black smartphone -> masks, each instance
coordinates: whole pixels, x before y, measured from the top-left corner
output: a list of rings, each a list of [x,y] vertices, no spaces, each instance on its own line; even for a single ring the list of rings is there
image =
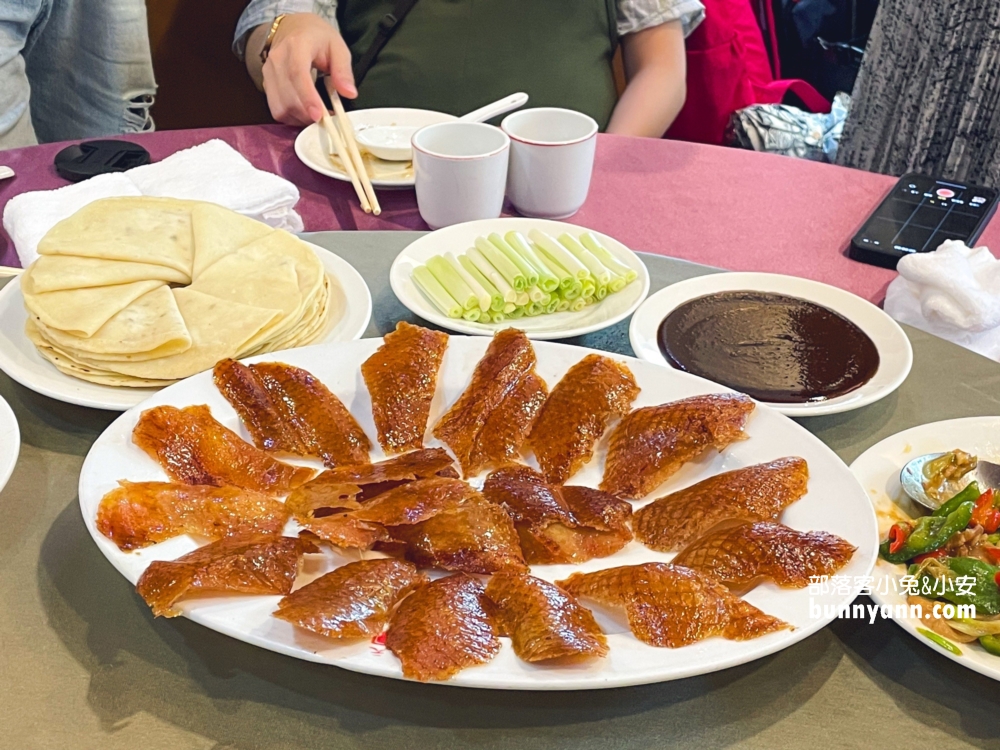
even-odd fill
[[[899,259],[907,254],[933,251],[945,240],[960,240],[971,246],[978,238],[996,209],[1000,193],[997,189],[972,186],[911,173],[904,175],[852,239],[849,256],[858,261],[894,269]]]

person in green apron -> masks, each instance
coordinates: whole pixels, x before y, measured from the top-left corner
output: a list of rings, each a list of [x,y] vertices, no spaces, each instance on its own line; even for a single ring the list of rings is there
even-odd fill
[[[235,33],[234,52],[246,61],[249,73],[266,94],[274,119],[291,124],[305,124],[319,120],[324,107],[313,85],[313,70],[329,75],[338,91],[355,108],[396,106],[432,109],[460,115],[514,92],[528,92],[530,106],[558,106],[590,114],[607,133],[661,137],[681,109],[685,96],[685,37],[704,17],[701,0],[338,0],[253,0],[244,11]],[[620,98],[617,93],[611,59],[620,43],[627,84]]]

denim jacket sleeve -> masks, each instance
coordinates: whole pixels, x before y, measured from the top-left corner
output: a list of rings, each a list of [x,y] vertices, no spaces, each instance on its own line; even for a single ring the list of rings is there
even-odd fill
[[[314,4],[329,5],[336,5],[328,0],[318,3],[313,0],[251,0],[243,12],[236,27],[232,48],[235,55],[242,61],[245,56],[245,48],[248,35],[259,25],[272,22],[278,16],[284,14],[314,12]]]

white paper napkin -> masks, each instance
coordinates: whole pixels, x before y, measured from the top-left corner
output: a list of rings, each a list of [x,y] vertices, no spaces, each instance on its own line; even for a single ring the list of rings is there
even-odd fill
[[[91,202],[108,197],[147,195],[213,202],[277,228],[297,233],[303,230],[302,219],[294,209],[301,195],[294,184],[274,174],[254,168],[244,157],[223,141],[215,139],[176,153],[159,162],[119,173],[103,175],[54,190],[27,192],[14,197],[6,205],[3,215],[3,225],[13,241],[22,266],[26,267],[37,258],[37,245],[51,227]]]
[[[896,320],[946,339],[995,360],[1000,360],[1000,263],[986,247],[970,248],[959,241],[946,241],[934,252],[904,256],[898,264],[899,277],[891,282],[886,292],[885,311]]]

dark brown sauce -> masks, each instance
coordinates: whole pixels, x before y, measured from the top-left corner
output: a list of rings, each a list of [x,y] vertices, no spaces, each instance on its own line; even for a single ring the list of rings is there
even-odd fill
[[[766,402],[795,403],[822,401],[842,395],[861,387],[874,376],[879,366],[879,354],[873,342],[860,328],[839,314],[819,305],[797,298],[775,293],[731,290],[690,300],[675,309],[659,324],[658,341],[662,353],[675,368],[709,379]]]

